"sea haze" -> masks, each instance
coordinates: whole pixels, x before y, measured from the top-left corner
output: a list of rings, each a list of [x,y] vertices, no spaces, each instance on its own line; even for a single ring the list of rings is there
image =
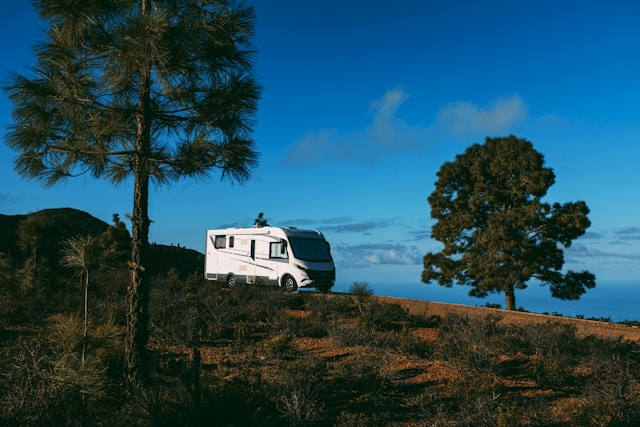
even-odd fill
[[[527,289],[516,292],[516,306],[530,312],[539,313],[559,314],[570,317],[583,316],[587,318],[609,318],[615,322],[630,320],[640,321],[640,283],[621,282],[597,283],[596,288],[588,290],[578,301],[565,301],[551,297],[548,287],[532,283]],[[455,286],[451,288],[442,287],[435,284],[411,283],[402,283],[394,284],[369,282],[369,286],[373,290],[375,295],[424,300],[475,306],[482,306],[488,303],[497,304],[505,308],[504,294],[492,294],[485,298],[476,298],[468,296],[469,286]],[[336,292],[348,292],[351,284],[337,283],[332,289]]]

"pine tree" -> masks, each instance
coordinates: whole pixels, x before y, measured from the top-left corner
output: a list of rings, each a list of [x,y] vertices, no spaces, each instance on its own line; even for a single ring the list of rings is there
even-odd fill
[[[425,254],[422,282],[437,281],[439,285],[450,286],[455,283],[471,286],[470,296],[482,297],[492,292],[504,292],[507,310],[516,310],[515,290],[526,288],[531,278],[549,286],[553,297],[570,300],[578,299],[586,290],[595,286],[595,276],[587,271],[562,273],[564,254],[562,247],[569,247],[574,239],[584,234],[590,223],[588,217],[589,209],[584,201],[552,205],[542,200],[555,180],[553,170],[544,166],[544,158],[529,141],[511,136],[500,138],[487,138],[484,144],[474,144],[451,162],[445,163],[439,170],[435,190],[428,199],[431,206],[431,217],[437,221],[430,235],[443,244],[442,252]]]
[[[69,177],[87,174],[119,184],[133,177],[132,241],[129,264],[131,279],[128,294],[125,375],[131,385],[145,383],[147,358],[149,282],[148,271],[150,220],[148,210],[149,184],[170,184],[182,178],[204,179],[218,169],[222,178],[244,182],[257,162],[257,155],[251,135],[260,89],[254,77],[252,40],[255,18],[252,7],[236,6],[226,0],[112,0],[90,1],[62,0],[34,0],[33,4],[47,28],[45,40],[35,47],[37,63],[31,76],[12,74],[5,88],[13,105],[12,120],[6,143],[19,154],[14,167],[21,176],[39,179],[46,185],[53,185]]]

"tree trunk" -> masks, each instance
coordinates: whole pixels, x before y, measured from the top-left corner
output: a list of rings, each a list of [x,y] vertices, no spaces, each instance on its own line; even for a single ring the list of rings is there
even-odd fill
[[[510,310],[512,311],[516,310],[516,305],[515,290],[514,285],[509,285],[505,290],[506,310]]]
[[[81,360],[82,364],[83,369],[85,365],[85,360],[86,350],[88,338],[88,297],[89,275],[89,270],[85,268],[84,275],[85,273],[84,294],[84,331],[82,351],[82,358]]]
[[[149,290],[148,259],[149,245],[148,241],[149,229],[148,206],[148,187],[149,181],[148,160],[145,156],[143,148],[139,147],[137,156],[134,189],[134,203],[132,219],[132,237],[131,254],[129,266],[131,282],[128,289],[127,312],[127,332],[125,346],[125,376],[130,385],[138,385],[145,382],[146,347],[148,340],[148,312]],[[149,145],[148,139],[142,137],[137,145]]]
[[[147,352],[149,316],[148,312],[149,294],[149,278],[148,265],[149,241],[148,195],[149,189],[151,131],[150,72],[148,68],[141,71],[140,78],[139,98],[136,115],[137,126],[136,149],[134,168],[134,195],[133,212],[131,220],[132,226],[132,235],[131,254],[129,266],[131,281],[128,289],[127,308],[127,332],[125,340],[125,378],[131,387],[138,387],[146,382],[148,371],[148,361]],[[148,0],[142,0],[142,12],[143,16],[149,13]]]
[[[137,386],[144,383],[146,378],[146,371],[145,367],[147,359],[146,350],[148,339],[148,317],[149,279],[147,270],[149,221],[148,216],[148,174],[141,178],[140,170],[136,174],[134,194],[134,207],[132,219],[132,247],[129,267],[131,281],[128,289],[127,302],[127,332],[125,340],[125,377],[130,385]]]

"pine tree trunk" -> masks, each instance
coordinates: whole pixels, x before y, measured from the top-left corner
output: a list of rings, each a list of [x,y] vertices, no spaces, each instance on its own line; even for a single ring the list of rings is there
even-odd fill
[[[85,269],[84,298],[84,331],[82,351],[82,357],[81,359],[83,369],[85,365],[86,350],[88,339],[88,295],[89,277],[89,273],[88,269]]]
[[[149,236],[148,200],[150,167],[149,163],[150,157],[151,134],[150,130],[151,116],[150,87],[150,72],[147,68],[140,73],[139,101],[136,114],[137,128],[136,154],[134,168],[134,199],[132,219],[132,239],[130,263],[129,265],[131,280],[128,291],[127,306],[127,332],[125,340],[125,378],[131,387],[138,387],[146,382],[148,371],[148,358],[147,353],[148,333],[149,274],[148,270]],[[142,0],[142,15],[149,14],[148,0]]]
[[[131,282],[128,289],[127,308],[127,332],[125,340],[125,377],[130,386],[137,386],[145,383],[146,377],[146,371],[145,366],[147,361],[146,348],[148,340],[148,317],[149,279],[147,270],[149,221],[148,220],[148,175],[141,179],[140,172],[136,173],[134,196],[134,212],[132,218],[132,246],[130,264],[130,272]]]
[[[147,158],[139,154],[134,186],[134,205],[132,219],[132,244],[129,268],[131,281],[128,290],[127,313],[127,332],[125,346],[125,376],[130,385],[138,385],[145,382],[146,347],[148,340],[148,312],[149,290],[148,259],[149,245],[148,240],[149,230],[148,207],[148,186],[149,182]]]
[[[506,310],[516,311],[516,306],[515,289],[513,285],[509,285],[505,290]]]

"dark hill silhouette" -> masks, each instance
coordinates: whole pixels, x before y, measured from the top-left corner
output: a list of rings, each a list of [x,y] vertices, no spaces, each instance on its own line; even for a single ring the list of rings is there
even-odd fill
[[[25,255],[20,249],[18,231],[21,223],[26,220],[35,220],[38,224],[38,230],[40,242],[39,256],[46,258],[53,266],[58,263],[61,241],[79,235],[98,235],[107,230],[109,224],[83,211],[72,208],[54,208],[41,210],[30,214],[18,215],[8,215],[0,214],[0,253],[6,253],[15,263],[23,263]],[[164,274],[174,267],[182,277],[195,273],[200,274],[203,268],[204,255],[194,250],[180,247],[157,244],[151,244],[151,258],[149,268],[152,274]]]
[[[5,253],[18,262],[22,262],[24,255],[19,248],[19,240],[18,231],[21,224],[26,220],[32,220],[36,222],[40,241],[39,255],[52,260],[57,260],[60,249],[60,242],[76,235],[96,235],[102,233],[108,228],[108,224],[96,218],[85,212],[71,208],[58,208],[41,210],[30,214],[9,216],[0,214],[0,251]]]

